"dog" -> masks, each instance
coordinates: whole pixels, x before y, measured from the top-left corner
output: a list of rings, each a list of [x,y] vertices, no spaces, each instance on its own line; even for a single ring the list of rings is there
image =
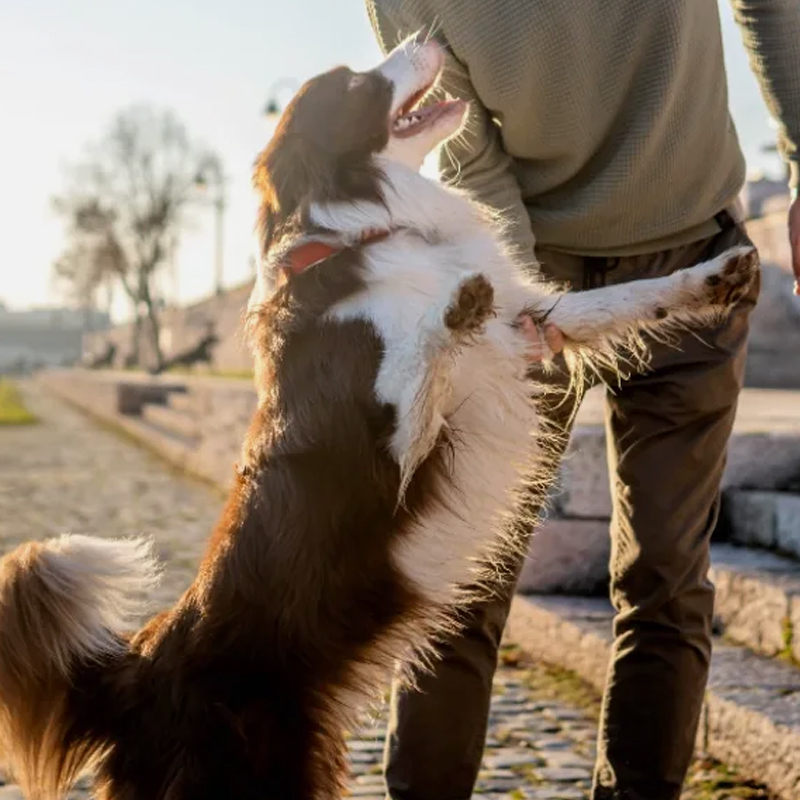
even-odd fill
[[[245,322],[254,355],[259,400],[227,502],[194,582],[173,608],[157,614],[137,631],[137,617],[158,570],[147,542],[71,536],[22,545],[0,563],[0,750],[29,798],[57,799],[84,768],[92,767],[100,800],[331,800],[341,795],[346,771],[345,727],[397,668],[410,677],[434,657],[436,640],[458,629],[459,613],[521,543],[516,521],[526,503],[540,504],[555,466],[540,407],[545,391],[531,381],[521,315],[554,323],[564,334],[570,369],[593,368],[640,351],[643,333],[662,338],[677,328],[712,324],[744,295],[757,269],[755,253],[745,247],[665,278],[567,294],[525,274],[505,243],[497,219],[463,192],[427,179],[418,172],[427,154],[461,130],[467,109],[461,100],[419,103],[435,86],[446,56],[439,44],[412,36],[370,72],[337,68],[306,83],[287,107],[253,174],[261,199],[258,229],[264,253]]]

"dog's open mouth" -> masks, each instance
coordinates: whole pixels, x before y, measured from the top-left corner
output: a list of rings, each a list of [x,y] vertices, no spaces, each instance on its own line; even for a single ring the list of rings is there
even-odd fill
[[[419,108],[418,106],[427,95],[433,86],[434,82],[414,93],[400,108],[392,123],[392,134],[397,137],[402,138],[414,136],[434,123],[445,114],[456,109],[463,109],[464,101],[448,99]]]

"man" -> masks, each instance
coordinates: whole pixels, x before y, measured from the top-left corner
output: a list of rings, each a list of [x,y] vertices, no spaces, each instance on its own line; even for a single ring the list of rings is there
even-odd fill
[[[519,255],[548,275],[581,288],[667,274],[747,241],[737,204],[746,169],[728,107],[717,0],[366,0],[373,27],[385,52],[413,31],[432,28],[452,52],[442,88],[472,102],[467,132],[443,151],[440,172],[506,215]],[[717,518],[719,485],[742,380],[749,315],[759,290],[757,286],[723,326],[704,334],[705,344],[687,334],[678,350],[654,346],[651,373],[626,380],[606,403],[613,500],[611,594],[616,609],[614,646],[602,714],[593,798],[677,799],[691,758],[710,660],[713,589],[707,578],[710,536]],[[386,764],[387,787],[392,800],[465,800],[471,796],[484,745],[492,679],[513,586],[499,598],[474,609],[464,634],[445,645],[434,675],[421,678],[419,692],[394,691]],[[797,0],[731,0],[764,96],[779,124],[781,150],[789,164],[794,198],[800,175],[800,8]],[[796,292],[800,294],[800,203],[795,199],[788,214]]]

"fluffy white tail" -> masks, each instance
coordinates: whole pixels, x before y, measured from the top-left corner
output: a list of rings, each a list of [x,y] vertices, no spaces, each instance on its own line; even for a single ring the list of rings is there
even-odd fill
[[[93,756],[93,748],[84,742],[76,746],[70,742],[69,694],[76,669],[84,663],[118,660],[128,649],[122,634],[134,626],[159,575],[148,541],[140,540],[106,540],[83,536],[65,536],[44,542],[24,544],[0,561],[0,753],[29,798],[57,798]]]

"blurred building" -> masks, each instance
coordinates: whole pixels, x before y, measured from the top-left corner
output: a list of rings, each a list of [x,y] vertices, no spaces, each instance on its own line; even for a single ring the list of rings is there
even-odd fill
[[[789,199],[789,192],[786,180],[775,180],[759,174],[754,174],[746,183],[742,193],[742,198],[748,219],[760,218],[780,204],[788,205]]]
[[[79,310],[67,308],[42,308],[20,311],[10,310],[0,301],[0,373],[25,372],[45,366],[56,366],[72,364],[80,360],[82,352],[82,341],[85,334],[91,331],[107,330],[110,326],[109,314],[93,310]]]
[[[212,370],[228,372],[246,372],[252,368],[252,360],[242,334],[243,317],[253,285],[252,280],[184,307],[167,306],[160,311],[160,343],[163,355],[168,359],[193,348],[211,331],[218,337],[219,342],[213,349]],[[134,331],[132,323],[126,321],[110,330],[96,331],[83,336],[83,358],[88,359],[100,356],[113,344],[115,353],[110,367],[124,367],[133,350]],[[147,325],[144,320],[140,344],[140,366],[147,368],[154,366],[155,359]]]

